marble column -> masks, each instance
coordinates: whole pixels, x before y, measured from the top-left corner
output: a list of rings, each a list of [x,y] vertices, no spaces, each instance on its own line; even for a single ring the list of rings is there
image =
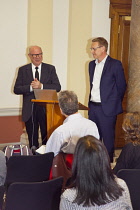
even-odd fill
[[[140,0],[132,0],[131,18],[130,35],[130,53],[129,60],[128,85],[128,92],[127,111],[130,112],[139,111],[140,113]]]

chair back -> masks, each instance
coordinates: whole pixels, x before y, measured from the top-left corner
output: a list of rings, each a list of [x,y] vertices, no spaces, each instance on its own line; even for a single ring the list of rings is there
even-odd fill
[[[3,197],[4,198],[5,187],[6,186],[2,185],[0,187],[0,209],[2,209],[4,201]]]
[[[132,205],[134,210],[139,210],[140,208],[140,169],[122,169],[117,172],[117,176],[125,181],[128,187],[130,194]]]
[[[5,210],[59,210],[59,206],[61,193],[63,179],[64,178],[60,177],[53,180],[52,180],[41,182],[23,183],[25,182],[19,183],[14,183],[9,186],[7,194]]]
[[[8,161],[7,164],[7,168],[6,185],[7,186],[14,182],[34,182],[47,181],[49,178],[50,172],[52,165],[54,154],[55,153],[52,152],[44,154],[40,155],[26,156],[11,156]]]

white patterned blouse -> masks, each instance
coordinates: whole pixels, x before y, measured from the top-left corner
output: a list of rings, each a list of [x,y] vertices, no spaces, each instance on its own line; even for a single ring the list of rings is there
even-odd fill
[[[84,205],[78,205],[77,203],[73,203],[74,200],[76,196],[76,189],[74,188],[69,189],[65,190],[65,191],[61,196],[60,206],[60,210],[131,210],[133,209],[132,206],[130,198],[130,196],[128,188],[126,184],[122,179],[116,178],[117,183],[124,189],[122,196],[121,196],[116,200],[111,202],[104,205],[99,206],[95,204],[95,206],[85,207],[82,206]]]

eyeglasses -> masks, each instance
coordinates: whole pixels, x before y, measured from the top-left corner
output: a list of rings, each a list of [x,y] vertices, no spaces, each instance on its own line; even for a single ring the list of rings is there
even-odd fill
[[[40,54],[30,54],[33,58],[40,57],[41,57],[43,53],[38,53]]]
[[[95,48],[90,48],[90,50],[94,50],[95,51],[99,48],[100,48],[104,46],[99,46]]]

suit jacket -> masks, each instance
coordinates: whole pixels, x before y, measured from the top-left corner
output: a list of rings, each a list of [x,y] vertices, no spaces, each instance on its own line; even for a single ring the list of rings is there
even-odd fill
[[[122,102],[126,88],[126,83],[123,69],[122,64],[119,60],[114,59],[109,56],[108,56],[105,63],[102,74],[100,84],[100,92],[102,108],[105,115],[109,116],[113,116],[123,112],[122,106]],[[94,60],[89,63],[89,67],[90,87],[90,91],[89,102],[90,100],[92,86],[93,85],[92,83],[94,75],[95,68],[96,64],[95,65],[95,60]],[[90,107],[90,102],[89,104],[89,109]]]
[[[31,93],[30,90],[30,85],[33,80],[34,80],[32,71],[32,67],[31,63],[29,64],[28,64],[19,68],[18,75],[15,84],[14,89],[14,93],[20,95],[18,94],[22,94],[23,96],[23,100],[22,115],[22,119],[25,123],[30,118],[32,111],[32,104],[33,104],[30,100],[35,98],[33,90]],[[50,65],[51,64],[42,63],[41,72],[40,82],[43,84],[43,89],[55,89],[57,92],[61,90],[61,86],[54,66]]]

